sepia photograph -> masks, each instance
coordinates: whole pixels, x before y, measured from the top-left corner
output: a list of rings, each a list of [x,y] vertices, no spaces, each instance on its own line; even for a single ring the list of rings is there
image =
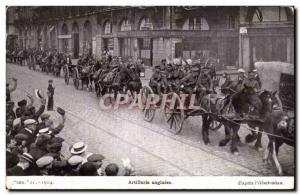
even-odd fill
[[[37,5],[25,6],[5,6],[6,18],[5,40],[6,46],[6,190],[22,190],[26,189],[49,190],[69,189],[98,190],[158,189],[175,190],[238,190],[295,190],[296,172],[295,128],[296,122],[295,22],[296,18],[295,6],[140,6],[136,5],[120,6],[41,6]]]

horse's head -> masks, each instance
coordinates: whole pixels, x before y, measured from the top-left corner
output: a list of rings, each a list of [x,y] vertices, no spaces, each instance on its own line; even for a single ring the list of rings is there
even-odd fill
[[[272,92],[267,90],[264,90],[259,96],[263,104],[264,112],[271,112],[275,109],[274,108],[278,107],[278,101],[276,97],[277,91]]]

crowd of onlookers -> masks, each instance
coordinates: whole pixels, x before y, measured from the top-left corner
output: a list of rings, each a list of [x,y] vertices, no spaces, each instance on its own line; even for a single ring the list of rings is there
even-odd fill
[[[25,99],[19,101],[15,103],[12,99],[10,94],[17,88],[17,80],[14,78],[12,83],[6,85],[6,170],[8,176],[52,175],[61,176],[104,176],[133,175],[133,168],[129,159],[123,160],[124,171],[120,171],[118,164],[111,163],[104,167],[102,165],[105,158],[104,155],[88,152],[87,145],[83,142],[79,142],[75,143],[68,148],[68,154],[62,154],[62,150],[64,143],[64,138],[60,137],[60,132],[64,129],[66,118],[65,111],[58,106],[56,110],[60,117],[55,121],[49,112],[45,112],[46,99],[38,95],[35,99],[32,95],[27,94],[29,101]],[[36,98],[39,102],[39,108],[33,105]]]

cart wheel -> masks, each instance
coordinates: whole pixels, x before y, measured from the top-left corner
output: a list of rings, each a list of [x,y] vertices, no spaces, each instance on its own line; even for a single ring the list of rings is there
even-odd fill
[[[152,91],[151,87],[145,86],[141,89],[141,98],[143,106],[144,109],[142,111],[144,116],[144,120],[148,122],[150,122],[154,119],[155,113],[155,109],[152,105],[148,108],[146,108],[147,101],[148,97],[154,96],[153,89]]]
[[[69,83],[69,76],[70,78],[69,69],[67,65],[64,67],[64,76],[65,84],[68,85]]]
[[[79,75],[77,67],[75,70],[74,68],[73,81],[73,82],[75,89],[78,89],[79,87]]]
[[[178,134],[182,131],[183,123],[185,119],[185,114],[183,109],[180,109],[180,107],[181,101],[179,96],[175,93],[172,93],[168,94],[166,103],[164,107],[166,122],[168,123],[169,127],[169,131],[174,134]],[[171,99],[175,97],[175,102],[174,106],[169,102],[172,102],[167,100],[173,100]]]
[[[219,122],[214,120],[214,121],[211,122],[209,129],[213,131],[216,131],[221,128],[222,124],[222,123]]]

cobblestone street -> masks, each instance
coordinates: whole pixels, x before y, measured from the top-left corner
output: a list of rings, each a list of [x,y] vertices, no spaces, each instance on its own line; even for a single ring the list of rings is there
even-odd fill
[[[239,134],[243,142],[239,145],[240,155],[235,156],[230,153],[229,144],[225,147],[219,147],[218,143],[224,136],[224,129],[222,128],[214,132],[210,131],[211,144],[207,146],[203,144],[201,133],[201,117],[190,117],[184,123],[183,131],[178,135],[171,134],[167,129],[168,127],[162,112],[158,112],[151,123],[144,121],[142,113],[138,110],[129,110],[125,108],[111,111],[104,111],[99,108],[99,101],[94,92],[89,92],[85,90],[76,90],[71,80],[69,85],[66,85],[62,77],[59,78],[39,72],[35,72],[25,67],[7,63],[7,82],[10,82],[12,77],[18,78],[18,86],[16,91],[11,94],[13,101],[17,102],[22,99],[26,98],[26,91],[34,96],[34,89],[41,89],[46,96],[47,81],[52,78],[55,89],[54,99],[56,107],[60,107],[66,110],[66,119],[65,127],[62,131],[59,136],[65,138],[65,144],[63,148],[63,153],[67,155],[69,146],[76,142],[81,141],[87,143],[89,152],[104,154],[105,158],[104,165],[111,162],[115,162],[122,167],[122,158],[129,158],[134,166],[136,175],[146,175],[185,176],[190,175],[221,176],[276,175],[276,170],[270,165],[264,165],[262,161],[263,152],[255,150],[253,144],[249,145],[244,143],[244,138],[250,131],[242,127]],[[294,148],[284,145],[281,149],[279,155],[279,160],[282,164],[285,175],[294,175]],[[60,116],[57,112],[49,112],[54,119]],[[263,146],[266,147],[267,137],[263,134]],[[34,106],[38,106],[40,102],[35,98]],[[144,84],[148,82],[143,81]]]

